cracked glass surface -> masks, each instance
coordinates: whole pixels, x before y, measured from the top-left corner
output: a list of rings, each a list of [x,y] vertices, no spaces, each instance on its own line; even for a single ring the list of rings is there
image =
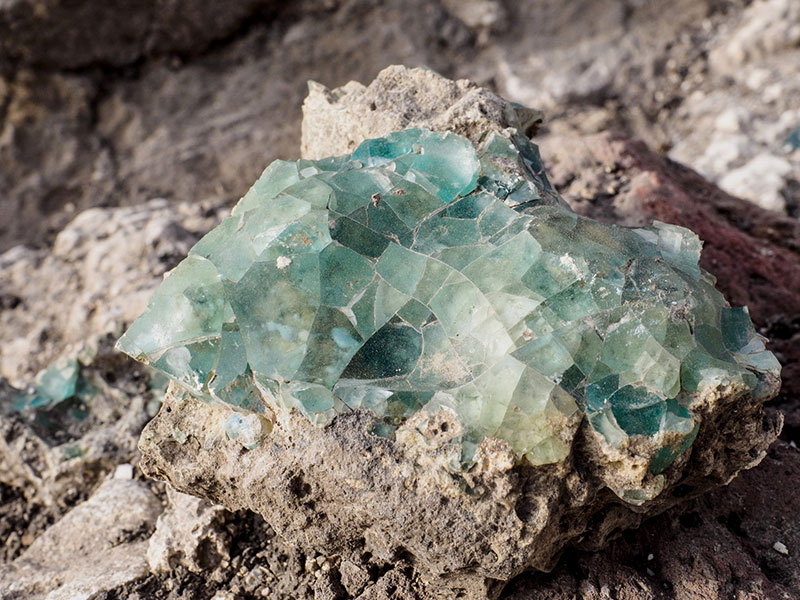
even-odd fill
[[[294,409],[321,427],[342,412],[363,409],[375,414],[385,435],[416,411],[452,410],[461,426],[464,464],[468,464],[478,443],[488,435],[508,440],[517,455],[536,466],[564,460],[578,427],[590,427],[616,448],[639,436],[656,441],[649,470],[659,474],[693,443],[701,419],[692,409],[704,395],[723,388],[728,395],[761,397],[768,392],[767,375],[778,376],[780,367],[754,329],[746,308],[730,308],[714,286],[714,278],[697,266],[702,242],[688,229],[657,222],[641,229],[599,223],[573,213],[548,184],[536,147],[522,136],[491,133],[475,149],[468,140],[453,133],[405,130],[363,143],[350,155],[325,160],[274,161],[223,222],[199,241],[156,291],[147,309],[118,342],[120,350],[163,371],[196,396],[283,423]]]

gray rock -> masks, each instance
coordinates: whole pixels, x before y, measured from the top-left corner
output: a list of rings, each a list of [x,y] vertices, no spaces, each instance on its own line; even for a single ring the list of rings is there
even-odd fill
[[[230,536],[225,532],[224,523],[227,513],[225,509],[212,505],[203,499],[178,492],[168,486],[167,491],[167,508],[158,520],[156,530],[150,539],[147,554],[148,563],[152,572],[157,573],[169,572],[180,564],[192,572],[201,574],[219,567],[229,560]]]
[[[27,384],[35,373],[62,356],[76,353],[104,334],[115,334],[144,308],[150,295],[164,273],[183,257],[199,236],[217,221],[215,213],[205,214],[204,207],[187,203],[172,205],[163,200],[153,200],[135,207],[97,208],[82,212],[59,233],[50,252],[18,246],[0,254],[0,296],[14,299],[12,305],[0,312],[0,374],[20,386]]]
[[[315,82],[309,82],[309,93],[303,105],[303,119],[301,139],[301,153],[304,158],[315,159],[351,153],[360,142],[367,138],[384,136],[394,131],[417,127],[453,131],[477,143],[483,134],[515,126],[522,130],[529,130],[542,120],[541,112],[509,103],[491,92],[467,80],[452,81],[428,69],[390,66],[380,72],[368,87],[354,81],[332,91]]]
[[[160,199],[135,207],[92,209],[79,214],[57,237],[51,252],[18,246],[0,255],[0,297],[14,299],[0,311],[0,486],[52,520],[88,496],[119,463],[134,463],[138,460],[137,441],[144,425],[157,409],[158,397],[148,387],[148,374],[113,351],[113,343],[123,321],[131,319],[144,305],[165,272],[189,249],[200,231],[205,231],[216,218],[199,205],[170,205]],[[11,387],[5,379],[10,378],[20,390],[31,384],[36,371],[53,363],[58,357],[83,355],[82,377],[95,389],[86,403],[86,416],[74,417],[68,402],[54,408],[16,410],[13,405],[19,390]],[[12,555],[27,544],[8,539],[7,550]],[[19,535],[27,542],[29,537],[23,528]]]
[[[792,0],[757,0],[742,13],[739,23],[730,34],[724,36],[711,50],[709,57],[709,63],[712,69],[721,74],[730,74],[740,69],[743,65],[757,61],[778,53],[800,46],[800,4]]]
[[[225,5],[197,0],[140,1],[132,5],[124,0],[75,5],[57,0],[6,0],[0,4],[0,68],[16,63],[30,64],[49,67],[76,68],[97,65],[127,65],[144,56],[167,52],[196,52],[211,42],[232,33],[247,20],[271,15],[277,3],[271,0],[248,0]]]
[[[368,79],[392,61],[426,65],[447,73],[471,52],[471,30],[436,1],[422,0],[383,3],[372,0],[300,0],[290,3],[267,0],[245,0],[231,4],[222,0],[146,0],[132,4],[123,0],[81,2],[79,7],[72,0],[17,0],[1,3],[0,23],[19,8],[25,15],[0,27],[0,57],[3,42],[19,48],[20,57],[9,74],[0,68],[0,243],[0,253],[20,242],[42,247],[79,212],[89,207],[140,204],[156,198],[197,203],[208,201],[234,203],[271,160],[296,156],[303,96],[308,78],[334,86],[353,78]],[[34,5],[51,9],[43,13],[32,12]],[[57,65],[81,65],[77,69]]]
[[[75,508],[33,542],[21,556],[11,563],[0,567],[0,598],[14,598],[58,600],[82,600],[147,575],[147,539],[161,510],[161,503],[143,482],[133,480],[111,479],[104,483],[90,499]]]

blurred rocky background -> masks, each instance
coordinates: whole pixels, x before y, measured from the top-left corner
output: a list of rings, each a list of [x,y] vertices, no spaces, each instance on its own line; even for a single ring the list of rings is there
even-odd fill
[[[425,65],[451,78],[467,77],[507,98],[545,111],[544,125],[532,133],[555,184],[577,212],[628,225],[658,219],[691,227],[705,240],[704,264],[733,304],[746,304],[784,366],[784,388],[771,410],[786,413],[784,433],[760,466],[711,494],[626,532],[599,554],[569,548],[552,574],[526,573],[506,587],[503,597],[521,599],[800,598],[800,396],[800,3],[795,0],[313,0],[240,0],[233,2],[198,0],[0,0],[0,378],[0,599],[72,598],[422,598],[407,556],[388,569],[302,554],[282,544],[265,522],[251,514],[226,512],[143,479],[136,466],[138,431],[158,407],[160,383],[112,350],[114,335],[140,311],[163,273],[175,265],[197,238],[216,224],[271,160],[299,156],[301,109],[309,78],[332,88],[353,79],[367,84],[387,64]],[[84,392],[53,409],[15,410],[10,387],[26,388],[40,370],[65,357],[77,357]]]

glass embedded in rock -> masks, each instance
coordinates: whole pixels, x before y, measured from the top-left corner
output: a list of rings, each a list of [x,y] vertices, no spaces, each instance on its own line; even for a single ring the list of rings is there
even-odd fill
[[[615,447],[638,435],[651,439],[650,472],[660,473],[693,443],[700,421],[692,409],[703,395],[724,387],[727,394],[761,397],[781,368],[753,327],[746,308],[730,308],[715,287],[713,277],[697,267],[702,243],[690,230],[661,223],[639,229],[606,225],[574,214],[548,184],[536,148],[525,137],[490,134],[476,151],[468,140],[453,133],[407,130],[362,143],[352,155],[320,160],[274,161],[218,228],[206,235],[160,285],[146,310],[117,343],[122,351],[163,371],[195,395],[283,423],[295,409],[320,427],[342,412],[359,409],[375,414],[384,432],[417,411],[452,410],[461,426],[465,462],[485,436],[507,439],[518,456],[537,466],[565,459],[578,426],[590,427]]]

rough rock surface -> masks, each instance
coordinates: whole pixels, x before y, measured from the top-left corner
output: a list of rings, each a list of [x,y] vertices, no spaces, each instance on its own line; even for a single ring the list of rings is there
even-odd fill
[[[260,514],[292,545],[329,555],[358,556],[367,551],[385,566],[403,557],[434,587],[451,587],[471,598],[497,594],[505,581],[527,568],[550,569],[563,544],[580,536],[583,547],[600,549],[609,536],[640,523],[644,515],[659,512],[715,484],[726,483],[740,466],[757,463],[774,437],[775,423],[732,408],[719,428],[701,431],[682,476],[641,510],[625,505],[608,491],[580,475],[581,451],[575,450],[574,462],[559,467],[515,468],[512,454],[505,444],[483,444],[477,458],[477,468],[457,479],[440,466],[438,455],[453,451],[443,427],[429,429],[427,438],[420,433],[421,424],[410,420],[397,434],[417,439],[406,447],[368,434],[369,419],[358,413],[338,418],[321,430],[297,414],[286,429],[277,426],[260,447],[243,453],[240,443],[227,439],[221,426],[230,410],[223,407],[210,407],[172,386],[160,413],[145,429],[140,445],[143,472],[166,480],[177,489],[205,496],[233,510],[247,508]],[[579,436],[577,449],[590,443]]]
[[[296,156],[301,105],[309,78],[330,86],[349,79],[370,80],[381,67],[394,63],[423,64],[445,72],[470,52],[471,30],[437,2],[422,0],[384,3],[373,0],[305,0],[285,4],[252,0],[237,3],[184,0],[165,2],[113,3],[91,2],[76,11],[73,2],[57,0],[17,0],[0,4],[0,41],[25,48],[24,55],[51,54],[60,59],[39,66],[21,60],[0,71],[0,223],[0,252],[20,242],[42,247],[78,212],[89,207],[139,204],[157,197],[175,201],[236,201],[270,160]],[[52,6],[45,16],[33,10],[34,6]],[[190,42],[190,51],[182,52],[183,41]]]
[[[708,42],[708,81],[715,87],[707,92],[698,90],[689,95],[677,113],[676,142],[669,156],[691,166],[729,193],[746,199],[768,209],[797,216],[800,203],[800,149],[784,142],[800,123],[800,107],[795,99],[800,92],[795,66],[800,58],[800,5],[790,0],[760,0],[751,4],[736,21],[721,26],[725,34]]]
[[[295,157],[301,104],[309,78],[332,88],[349,80],[369,81],[388,64],[426,65],[450,77],[467,77],[525,105],[546,109],[548,131],[591,133],[613,128],[632,133],[687,164],[715,163],[703,173],[717,180],[730,169],[718,161],[720,144],[735,151],[730,165],[735,169],[763,151],[788,160],[794,169],[780,186],[790,215],[797,205],[798,154],[782,151],[782,141],[800,122],[797,113],[797,42],[769,43],[756,53],[748,51],[725,74],[709,67],[708,53],[737,42],[739,29],[755,23],[754,41],[792,31],[797,19],[793,0],[679,0],[666,12],[659,1],[594,0],[522,2],[503,0],[435,1],[309,0],[289,4],[250,0],[222,10],[190,0],[125,4],[126,19],[115,18],[121,3],[91,2],[80,10],[64,0],[13,0],[0,6],[0,39],[19,56],[0,69],[0,219],[0,252],[19,242],[44,246],[77,212],[90,206],[140,203],[159,196],[172,201],[216,198],[233,203],[271,159]],[[729,109],[740,116],[731,127],[715,121]],[[97,35],[79,36],[84,27]]]
[[[94,65],[122,66],[133,63],[142,57],[167,52],[184,53],[201,51],[211,43],[232,33],[248,21],[264,18],[274,11],[276,3],[269,0],[248,0],[229,5],[218,4],[195,0],[144,1],[131,5],[124,1],[73,4],[56,0],[8,0],[0,12],[0,70],[19,65],[53,68],[76,69]],[[92,36],[86,36],[82,25],[92,23]]]
[[[739,600],[792,599],[800,597],[800,554],[797,550],[800,536],[800,528],[794,516],[800,508],[800,501],[793,491],[776,488],[774,482],[791,480],[800,474],[800,451],[778,442],[757,469],[744,473],[728,486],[687,505],[684,512],[671,512],[646,522],[639,531],[626,533],[599,554],[569,552],[551,574],[525,574],[509,586],[504,597],[515,600],[535,600],[575,598],[581,600],[616,598],[627,600],[652,599],[735,599]]]
[[[549,570],[564,544],[577,541],[589,548],[602,548],[609,535],[639,524],[644,516],[656,514],[686,498],[728,481],[741,469],[757,465],[780,428],[780,417],[764,418],[760,403],[746,399],[731,404],[721,396],[708,401],[698,437],[685,458],[667,471],[663,493],[640,507],[624,504],[610,492],[615,482],[634,476],[638,465],[635,448],[604,458],[611,464],[595,472],[588,467],[600,462],[590,431],[580,430],[570,456],[563,464],[534,467],[516,466],[505,444],[489,439],[480,446],[476,468],[462,476],[454,476],[441,466],[440,457],[459,450],[450,441],[459,425],[443,412],[428,417],[421,410],[399,429],[396,442],[368,435],[370,419],[357,411],[337,418],[325,428],[316,428],[296,414],[287,426],[278,425],[259,448],[242,453],[239,444],[226,438],[222,425],[229,409],[210,407],[172,386],[160,413],[145,429],[140,444],[144,472],[165,479],[181,491],[205,496],[234,510],[247,508],[261,514],[289,543],[330,555],[352,556],[367,551],[387,564],[404,555],[433,586],[453,586],[472,598],[496,594],[506,581],[528,568]],[[448,127],[446,117],[420,109],[431,88],[434,98],[454,84],[422,69],[391,68],[365,89],[350,85],[349,92],[313,89],[306,110],[313,125],[305,130],[304,151],[313,155],[361,135],[375,137],[410,114],[418,114],[416,125]],[[459,111],[444,110],[462,127],[461,115],[507,115],[498,98],[474,89],[468,96],[453,95]],[[311,116],[320,97],[337,99],[326,119]],[[362,107],[390,94],[396,99],[364,115]],[[436,422],[426,427],[427,417]]]
[[[199,498],[178,492],[168,486],[167,491],[167,509],[159,516],[155,532],[150,539],[147,554],[148,565],[153,573],[166,573],[171,571],[179,564],[192,572],[200,574],[213,570],[230,559],[230,539],[225,533],[223,526],[226,511]]]
[[[146,484],[136,480],[112,478],[104,483],[89,500],[75,508],[31,544],[21,556],[11,563],[0,567],[0,598],[7,600],[17,599],[79,600],[88,599],[98,593],[143,577],[147,574],[147,539],[151,533],[162,505]]]
[[[85,210],[59,234],[52,252],[17,247],[1,255],[0,298],[4,298],[0,315],[0,468],[2,556],[15,558],[37,536],[36,528],[54,521],[77,503],[86,499],[116,464],[138,461],[136,445],[142,428],[157,408],[157,393],[148,386],[149,375],[122,358],[112,347],[123,323],[141,311],[164,272],[175,264],[196,239],[198,231],[205,231],[216,218],[216,212],[200,205],[169,206],[162,200],[131,207]],[[19,389],[28,385],[36,372],[58,358],[88,352],[95,355],[83,372],[96,389],[85,420],[71,417],[71,406],[63,405],[53,409],[29,410],[22,414],[12,408],[15,392],[3,377],[11,379]]]

